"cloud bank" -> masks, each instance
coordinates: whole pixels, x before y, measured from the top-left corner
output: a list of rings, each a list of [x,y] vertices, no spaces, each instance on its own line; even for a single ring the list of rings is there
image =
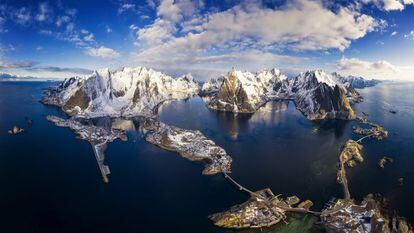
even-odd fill
[[[405,9],[406,5],[410,5],[414,4],[414,0],[363,0],[361,1],[365,4],[371,4],[375,5],[378,8],[385,11],[389,11],[398,10],[400,11]]]
[[[336,62],[336,68],[342,73],[348,75],[361,76],[365,78],[385,80],[390,80],[394,79],[401,80],[413,80],[414,67],[402,66],[396,66],[386,61],[382,60],[373,62],[361,60],[357,58],[346,58],[344,57]]]
[[[90,48],[85,52],[89,55],[95,57],[106,58],[110,59],[114,59],[120,57],[120,53],[110,48],[109,48],[102,46],[101,47],[95,48]]]
[[[276,9],[266,8],[258,4],[245,3],[237,5],[225,11],[212,12],[201,14],[194,5],[185,4],[189,1],[182,1],[162,0],[156,9],[157,18],[149,25],[136,31],[137,44],[139,50],[136,56],[136,61],[150,66],[177,67],[184,65],[191,67],[200,67],[211,66],[211,62],[230,67],[238,59],[254,63],[258,59],[261,64],[266,57],[268,63],[279,62],[281,57],[295,59],[291,57],[279,55],[287,51],[299,52],[304,51],[325,51],[333,49],[343,51],[354,41],[383,26],[384,22],[377,20],[370,16],[359,12],[356,8],[339,6],[335,11],[328,8],[318,1],[293,0]],[[261,66],[256,64],[250,64],[250,66]]]

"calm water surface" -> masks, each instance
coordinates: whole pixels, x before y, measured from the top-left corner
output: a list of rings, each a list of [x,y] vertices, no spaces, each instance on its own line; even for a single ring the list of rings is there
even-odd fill
[[[112,171],[109,184],[103,184],[89,142],[76,139],[74,133],[65,128],[59,128],[46,121],[45,114],[64,116],[58,109],[42,105],[39,101],[43,89],[52,83],[0,83],[0,181],[2,185],[0,192],[0,232],[15,233],[46,232],[198,232],[234,232],[217,228],[207,219],[208,215],[245,201],[249,197],[236,189],[221,176],[201,176],[202,165],[182,158],[175,153],[165,151],[142,140],[139,134],[130,131],[128,142],[115,141],[108,146],[106,161]],[[200,130],[228,152],[233,158],[233,178],[254,190],[269,187],[275,194],[292,195],[315,202],[315,209],[320,209],[332,196],[341,197],[342,193],[341,186],[336,183],[336,167],[338,154],[341,146],[348,138],[360,138],[351,132],[353,122],[330,122],[310,123],[297,111],[292,103],[273,102],[253,115],[234,115],[208,110],[200,97],[184,101],[175,101],[162,106],[159,112],[160,121],[184,128]],[[351,193],[356,198],[361,198],[371,192],[381,193],[390,198],[392,205],[414,224],[414,171],[414,150],[412,146],[414,139],[414,84],[387,83],[360,91],[365,98],[364,102],[355,106],[356,111],[370,113],[369,119],[385,126],[390,132],[390,137],[382,142],[371,140],[363,141],[365,161],[349,171]],[[15,124],[27,129],[22,135],[9,136],[6,131]],[[395,159],[382,170],[377,165],[378,160],[385,155]],[[276,227],[263,232],[297,232],[297,229],[286,227],[282,229]],[[397,180],[400,176],[405,178],[405,186],[399,186]],[[32,119],[34,124],[30,127],[24,118]],[[391,114],[388,110],[397,110],[397,114]],[[312,221],[305,219],[302,225]]]

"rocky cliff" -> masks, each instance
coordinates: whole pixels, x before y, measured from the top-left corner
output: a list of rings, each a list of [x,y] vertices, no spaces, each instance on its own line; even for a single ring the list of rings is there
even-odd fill
[[[346,95],[346,89],[342,86],[330,75],[321,70],[313,70],[302,73],[296,77],[291,82],[289,96],[293,99],[298,110],[300,110],[309,120],[326,119],[343,119],[347,120],[351,119],[355,119],[355,114]]]
[[[243,113],[252,113],[256,111],[264,104],[269,101],[284,99],[290,99],[294,101],[298,109],[310,120],[323,119],[354,119],[355,115],[350,105],[349,98],[354,95],[351,88],[348,88],[341,83],[333,75],[328,74],[321,70],[315,70],[302,73],[296,77],[288,79],[276,68],[271,70],[265,70],[255,74],[233,70],[226,76],[217,92],[213,96],[207,105],[209,108],[221,111],[225,111]],[[211,83],[206,86],[212,86]]]
[[[275,69],[269,70],[265,70],[255,75],[249,72],[244,72],[233,69],[224,79],[220,87],[208,104],[209,108],[221,111],[248,113],[253,113],[264,104],[271,99],[278,95],[278,91],[280,90],[282,80],[286,78],[279,70]]]

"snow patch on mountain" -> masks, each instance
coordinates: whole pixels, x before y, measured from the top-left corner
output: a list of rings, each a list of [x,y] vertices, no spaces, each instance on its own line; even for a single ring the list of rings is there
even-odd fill
[[[363,77],[351,76],[342,76],[336,73],[331,74],[334,75],[340,83],[344,84],[346,87],[350,87],[354,88],[361,89],[374,86],[382,82],[379,80],[372,79],[370,80],[364,79]]]
[[[112,71],[108,69],[99,70],[86,77],[76,77],[67,79],[57,88],[46,93],[43,99],[44,103],[60,106],[66,113],[80,117],[90,118],[102,116],[111,116],[115,117],[124,116],[148,116],[153,114],[159,104],[167,100],[184,99],[192,96],[198,94],[199,86],[189,74],[178,78],[173,78],[163,73],[142,67],[136,68],[123,68],[119,70]]]
[[[221,76],[217,78],[213,78],[208,81],[204,83],[203,84],[201,88],[200,94],[204,96],[204,95],[208,95],[212,94],[217,93],[223,82],[225,78],[224,76]]]

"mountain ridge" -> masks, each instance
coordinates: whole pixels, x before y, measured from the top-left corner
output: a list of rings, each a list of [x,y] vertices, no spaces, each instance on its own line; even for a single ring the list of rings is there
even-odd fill
[[[215,110],[239,113],[253,113],[266,103],[273,100],[293,100],[297,108],[310,120],[330,118],[335,119],[351,119],[355,117],[351,107],[351,103],[360,101],[361,97],[353,87],[354,79],[349,79],[336,73],[329,74],[320,69],[303,72],[294,78],[289,78],[278,69],[267,69],[254,73],[233,69],[227,75],[205,82],[201,87],[190,74],[185,75],[175,78],[161,72],[143,67],[124,67],[116,70],[104,69],[96,70],[90,75],[82,77],[74,77],[66,79],[55,89],[47,91],[42,99],[44,103],[60,107],[70,116],[89,118],[104,116],[116,117],[147,116],[155,115],[156,108],[165,101],[185,99],[195,95],[208,95],[207,107]],[[362,83],[359,77],[358,84]]]

